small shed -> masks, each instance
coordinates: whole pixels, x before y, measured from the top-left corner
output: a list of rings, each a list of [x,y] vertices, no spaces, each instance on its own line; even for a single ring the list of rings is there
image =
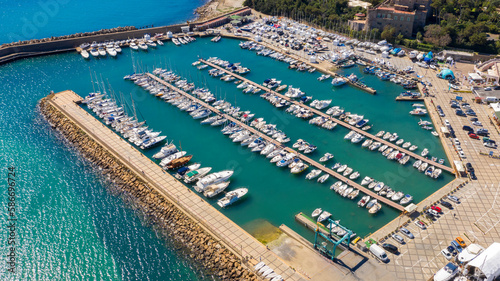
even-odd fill
[[[190,32],[190,27],[188,26],[183,26],[182,25],[181,30],[183,33],[187,33]]]

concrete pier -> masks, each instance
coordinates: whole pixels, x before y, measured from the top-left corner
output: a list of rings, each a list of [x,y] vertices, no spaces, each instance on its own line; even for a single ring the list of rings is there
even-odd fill
[[[122,138],[88,113],[75,103],[83,99],[70,90],[55,94],[48,102],[75,123],[88,135],[104,147],[113,155],[138,175],[146,182],[182,210],[214,237],[218,238],[228,249],[241,258],[247,257],[251,259],[264,261],[286,280],[306,280],[307,278],[293,270],[284,261],[236,224],[169,174],[164,171],[161,167],[146,157]],[[318,256],[313,258],[322,259]]]

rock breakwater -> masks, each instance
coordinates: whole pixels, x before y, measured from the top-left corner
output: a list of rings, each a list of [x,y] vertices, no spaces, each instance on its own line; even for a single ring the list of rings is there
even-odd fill
[[[111,180],[116,188],[132,200],[134,205],[141,209],[146,218],[150,222],[176,244],[182,246],[188,255],[204,268],[207,273],[220,280],[258,280],[257,276],[244,267],[241,259],[223,245],[218,238],[214,237],[199,225],[188,215],[177,206],[151,186],[93,139],[49,102],[50,96],[42,99],[39,103],[40,112],[53,128],[61,133],[79,152],[85,158],[100,168],[101,172]]]

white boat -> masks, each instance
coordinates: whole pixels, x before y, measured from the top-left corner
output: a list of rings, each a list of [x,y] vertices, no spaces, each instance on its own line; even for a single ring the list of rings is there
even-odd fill
[[[361,185],[364,186],[370,184],[373,180],[373,178],[367,176],[362,180]]]
[[[416,145],[411,145],[409,149],[411,151],[413,151],[417,149],[419,147]]]
[[[130,48],[134,50],[138,50],[139,48],[135,42],[131,42],[129,45]]]
[[[115,49],[113,48],[115,47],[106,47],[106,51],[110,56],[115,57],[116,57],[117,53]]]
[[[423,157],[427,156],[429,152],[427,148],[423,148],[425,149],[421,152],[421,156]]]
[[[333,81],[331,82],[333,86],[340,86],[345,84],[346,82],[347,84],[347,79],[346,79],[342,77],[337,77],[331,80]]]
[[[185,151],[181,151],[173,154],[162,159],[160,163],[160,166],[164,167],[166,166],[172,161],[179,158],[184,156],[187,152]]]
[[[353,200],[357,197],[360,191],[358,189],[354,189],[351,193],[347,195],[347,198]]]
[[[294,174],[298,174],[302,172],[308,168],[310,166],[302,162],[300,162],[291,169],[291,173]]]
[[[189,172],[184,175],[184,182],[189,183],[193,182],[198,179],[202,177],[203,177],[210,172],[212,168],[210,167],[204,167],[206,168],[202,168],[192,171]]]
[[[99,47],[97,50],[100,56],[106,56],[106,52],[104,48],[103,47]]]
[[[84,59],[88,59],[90,56],[88,52],[86,50],[82,49],[80,53],[81,55]]]
[[[343,172],[347,169],[347,165],[345,164],[343,165],[341,165],[337,170],[338,173],[342,173]]]
[[[247,188],[240,188],[233,191],[228,192],[225,196],[225,197],[221,199],[216,203],[222,208],[232,204],[240,199],[249,192]]]
[[[219,194],[223,191],[229,186],[230,182],[229,180],[228,182],[224,182],[216,184],[210,185],[207,187],[205,189],[203,193],[205,197],[210,198],[214,197]]]
[[[372,214],[374,214],[378,212],[382,207],[382,205],[381,204],[377,202],[378,203],[376,203],[369,209],[369,213]]]
[[[332,215],[329,212],[325,211],[323,211],[319,217],[318,216],[317,222],[319,222],[319,223],[329,218]]]
[[[365,207],[365,205],[369,202],[371,197],[369,195],[365,195],[365,197],[364,195],[358,203],[358,206],[361,207]]]
[[[356,180],[360,175],[360,173],[356,171],[357,172],[352,173],[349,177],[349,179],[354,180]]]
[[[326,154],[322,157],[321,157],[319,161],[321,162],[325,162],[333,158],[334,157],[333,154],[329,153],[324,153]]]
[[[196,183],[195,190],[199,192],[203,192],[206,187],[210,185],[219,183],[227,180],[232,176],[234,172],[230,170],[226,170],[214,173],[213,173],[202,178]]]
[[[413,197],[411,195],[407,194],[400,200],[400,204],[403,205],[410,203],[413,199]]]
[[[349,167],[347,167],[343,173],[343,176],[347,176],[353,172],[353,169]]]
[[[144,43],[146,42],[141,41],[138,43],[138,47],[143,50],[147,50],[148,49],[148,45],[146,44]]]
[[[97,49],[92,48],[91,50],[90,48],[90,54],[94,57],[98,57],[99,55],[99,51],[98,53]]]
[[[153,155],[153,158],[158,159],[162,159],[174,153],[178,152],[178,150],[174,144],[169,144],[161,148],[161,150],[157,153]]]
[[[313,217],[311,218],[314,218],[318,216],[322,213],[322,209],[320,208],[318,208],[313,211],[311,216]]]
[[[404,193],[402,192],[396,192],[391,198],[391,200],[396,201],[402,200],[401,199],[404,195]]]
[[[310,180],[315,178],[321,174],[322,172],[322,171],[318,169],[315,169],[313,170],[309,173],[306,175],[306,179]]]
[[[317,179],[319,180],[316,180],[320,183],[324,183],[330,176],[329,174],[326,174],[324,175]]]

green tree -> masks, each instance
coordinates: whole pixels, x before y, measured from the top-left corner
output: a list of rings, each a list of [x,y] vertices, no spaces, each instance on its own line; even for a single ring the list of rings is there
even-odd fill
[[[421,42],[423,40],[423,36],[421,32],[419,32],[421,31],[417,32],[416,37],[417,40]]]
[[[384,28],[384,29],[381,34],[381,38],[388,41],[393,43],[395,38],[394,37],[395,32],[396,32],[395,28],[390,25],[386,25]]]
[[[485,33],[474,33],[469,39],[472,46],[481,46],[486,44],[487,42],[487,37]]]
[[[399,45],[400,44],[403,42],[404,36],[400,33],[399,33],[395,40],[395,43]]]

